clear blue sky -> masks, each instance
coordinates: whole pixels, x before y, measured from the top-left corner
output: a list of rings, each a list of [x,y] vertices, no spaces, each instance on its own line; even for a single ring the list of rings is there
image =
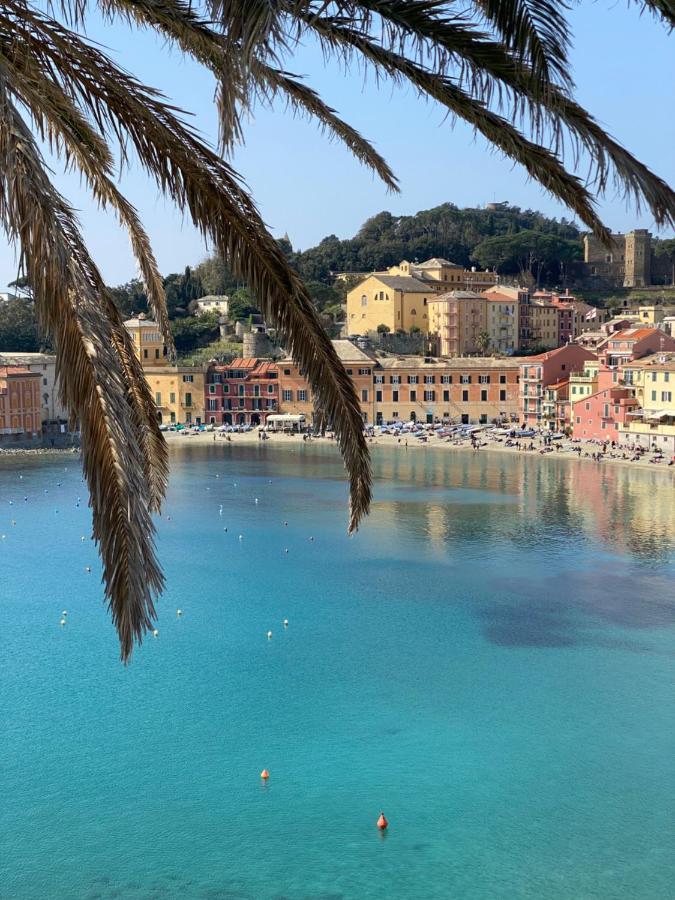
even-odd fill
[[[336,68],[326,69],[318,49],[306,45],[288,68],[307,77],[326,101],[376,144],[400,178],[401,193],[393,196],[339,145],[328,141],[314,125],[285,113],[281,104],[276,111],[258,110],[247,129],[247,142],[235,155],[234,164],[251,189],[268,225],[278,237],[287,231],[296,249],[311,247],[328,233],[350,238],[366,218],[386,209],[395,214],[408,214],[446,202],[473,207],[495,199],[558,216],[571,214],[528,179],[521,169],[493,152],[462,123],[450,124],[438,107],[422,103],[412,91],[365,83],[358,73],[348,79]],[[578,99],[626,146],[672,185],[675,181],[675,39],[648,15],[640,16],[637,5],[601,0],[574,8],[571,14],[575,44],[573,57]],[[92,22],[89,35],[105,45],[126,69],[163,91],[176,104],[194,114],[196,126],[212,142],[217,134],[212,78],[150,35]],[[207,252],[195,230],[162,198],[140,170],[125,173],[122,187],[140,211],[164,274],[199,261]],[[80,188],[78,177],[56,174],[56,182],[78,208],[86,239],[108,283],[117,284],[133,278],[137,271],[125,237],[111,216],[102,214]],[[619,198],[609,196],[600,207],[606,223],[615,230],[655,226],[649,215],[639,216]],[[3,241],[0,245],[0,285],[15,278],[16,266],[12,252]]]

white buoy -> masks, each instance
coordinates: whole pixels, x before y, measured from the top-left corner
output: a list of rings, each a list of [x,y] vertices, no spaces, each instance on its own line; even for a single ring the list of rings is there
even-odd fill
[[[269,641],[271,639],[273,634],[271,630],[270,629],[267,633],[267,637]]]
[[[60,626],[62,627],[66,625],[66,620],[65,618],[61,618],[60,622]]]
[[[65,617],[68,615],[67,610],[63,610],[62,612],[62,616]]]
[[[288,548],[285,548],[284,553],[286,554],[290,553],[289,552]]]
[[[255,498],[255,504],[258,504],[259,503],[259,499],[257,498]]]
[[[5,540],[6,539],[6,535],[4,534],[2,534],[1,537],[2,540]]]
[[[287,628],[289,624],[289,623],[288,619],[284,619],[283,622],[284,629],[285,628]]]
[[[81,540],[83,543],[86,539],[86,537],[85,536],[81,536]]]
[[[182,611],[181,609],[177,609],[176,611],[176,615],[177,617],[181,617],[182,615]]]
[[[153,637],[157,638],[159,633],[157,629],[154,629],[152,633],[153,633]]]
[[[243,540],[243,536],[241,533],[239,536],[239,540],[241,541]]]
[[[85,572],[90,573],[91,573],[91,567],[87,566],[86,568],[85,566]]]

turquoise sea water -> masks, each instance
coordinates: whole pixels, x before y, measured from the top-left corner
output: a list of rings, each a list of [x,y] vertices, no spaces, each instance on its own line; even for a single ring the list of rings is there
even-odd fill
[[[90,520],[76,459],[13,461],[0,468],[0,622],[2,633],[0,684],[0,897],[4,898],[292,900],[482,898],[671,898],[675,879],[675,482],[668,474],[508,456],[381,450],[375,455],[376,499],[371,517],[356,537],[346,538],[346,490],[339,461],[329,448],[209,447],[175,450],[170,493],[157,541],[168,579],[155,640],[150,636],[125,669],[102,602],[97,557],[88,536]],[[374,827],[381,809],[392,823],[385,837]],[[272,774],[265,786],[258,777],[263,766]]]

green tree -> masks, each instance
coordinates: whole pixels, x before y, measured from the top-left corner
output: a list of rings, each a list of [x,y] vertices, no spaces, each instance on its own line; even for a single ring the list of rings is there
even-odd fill
[[[187,317],[174,320],[171,324],[171,331],[176,351],[180,354],[184,354],[206,345],[218,339],[219,335],[218,317],[213,314],[206,314],[199,317]]]
[[[391,330],[390,327],[383,323],[382,323],[378,325],[376,330],[378,334],[389,334]]]
[[[41,348],[34,306],[30,300],[22,298],[0,302],[0,352],[38,352]]]
[[[232,293],[229,298],[228,316],[230,320],[234,322],[241,321],[247,321],[251,315],[255,315],[259,313],[254,296],[248,288],[239,288]]]
[[[487,268],[495,268],[501,273],[523,275],[527,272],[538,285],[543,277],[556,280],[561,274],[561,266],[581,257],[581,243],[551,234],[529,230],[524,230],[508,235],[504,235],[487,238],[473,249],[473,259],[481,266]]]
[[[220,153],[213,152],[164,97],[123,71],[100,45],[85,39],[85,4],[68,0],[55,4],[7,0],[0,9],[2,76],[0,80],[0,214],[9,241],[19,246],[40,319],[58,350],[62,391],[71,415],[81,423],[84,472],[90,489],[94,531],[102,557],[106,593],[125,659],[154,621],[154,599],[164,584],[154,550],[152,517],[165,494],[168,460],[150,392],[117,309],[89,252],[72,207],[56,189],[35,137],[49,136],[50,147],[80,173],[97,201],[115,213],[130,235],[152,313],[169,344],[171,340],[166,292],[140,219],[119,188],[115,159],[137,159],[165,197],[170,198],[253,293],[267,321],[277,328],[306,374],[319,403],[335,429],[346,461],[351,487],[350,531],[355,528],[371,502],[371,476],[358,402],[304,286],[283,251],[267,230],[247,189],[222,155],[242,139],[248,114],[257,103],[286,102],[341,141],[393,191],[398,182],[382,155],[291,71],[293,54],[308,42],[319,42],[325,62],[406,84],[456,118],[463,119],[493,147],[519,164],[606,243],[610,234],[597,215],[589,187],[616,183],[645,205],[658,226],[675,221],[675,191],[615,142],[575,100],[569,54],[571,37],[564,0],[510,0],[466,3],[459,17],[453,4],[420,0],[364,2],[305,0],[208,2],[107,0],[99,4],[107,20],[152,30],[157,37],[204,67],[217,81]],[[591,170],[585,182],[567,169],[559,152],[583,148]],[[196,296],[191,278],[171,285],[176,312]],[[647,0],[643,4],[672,27],[675,15],[671,2]],[[425,250],[436,236],[430,232],[417,245]]]

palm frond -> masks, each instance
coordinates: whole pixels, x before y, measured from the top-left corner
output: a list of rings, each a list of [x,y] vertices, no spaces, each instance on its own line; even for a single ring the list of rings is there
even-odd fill
[[[555,196],[576,212],[580,219],[603,241],[610,241],[609,233],[595,212],[593,200],[581,181],[575,176],[567,172],[555,155],[545,148],[531,142],[507,121],[461,90],[448,78],[437,75],[403,57],[368,40],[360,34],[327,18],[314,17],[308,22],[329,49],[350,47],[358,51],[361,56],[396,82],[403,80],[415,86],[421,94],[439,102],[453,114],[465,120],[510,158],[523,165],[530,175]]]
[[[662,19],[671,31],[675,26],[675,4],[674,0],[630,0],[630,2],[636,3],[645,11],[647,11]]]
[[[133,402],[118,351],[129,340],[112,304],[103,311],[100,306],[102,281],[84,246],[72,212],[51,185],[33,138],[0,82],[0,215],[9,239],[20,244],[22,260],[31,283],[41,324],[55,342],[62,395],[73,417],[79,420],[82,434],[83,466],[89,488],[93,513],[93,533],[102,555],[106,594],[120,641],[122,659],[127,660],[134,645],[152,625],[155,595],[162,589],[163,579],[154,555],[153,527],[148,500],[148,486],[143,477],[146,469],[136,427],[143,416]],[[152,461],[159,478],[166,478],[166,459],[164,455]]]
[[[475,6],[479,8],[489,24],[495,28],[507,48],[513,52],[517,59],[529,63],[536,77],[552,83],[557,80],[562,84],[571,85],[568,54],[570,39],[569,29],[565,16],[566,4],[560,0],[474,0]]]
[[[74,33],[37,13],[24,18],[23,52],[30,56],[37,71],[47,69],[69,84],[77,100],[105,133],[114,135],[122,144],[130,143],[138,159],[163,192],[170,196],[181,210],[188,212],[195,226],[228,263],[235,276],[243,278],[255,294],[267,320],[277,328],[305,372],[312,387],[332,421],[349,476],[351,488],[349,530],[354,531],[369,508],[371,492],[370,464],[359,405],[352,385],[323,328],[308,293],[264,225],[258,211],[229,165],[202,144],[175,114],[173,109]]]

